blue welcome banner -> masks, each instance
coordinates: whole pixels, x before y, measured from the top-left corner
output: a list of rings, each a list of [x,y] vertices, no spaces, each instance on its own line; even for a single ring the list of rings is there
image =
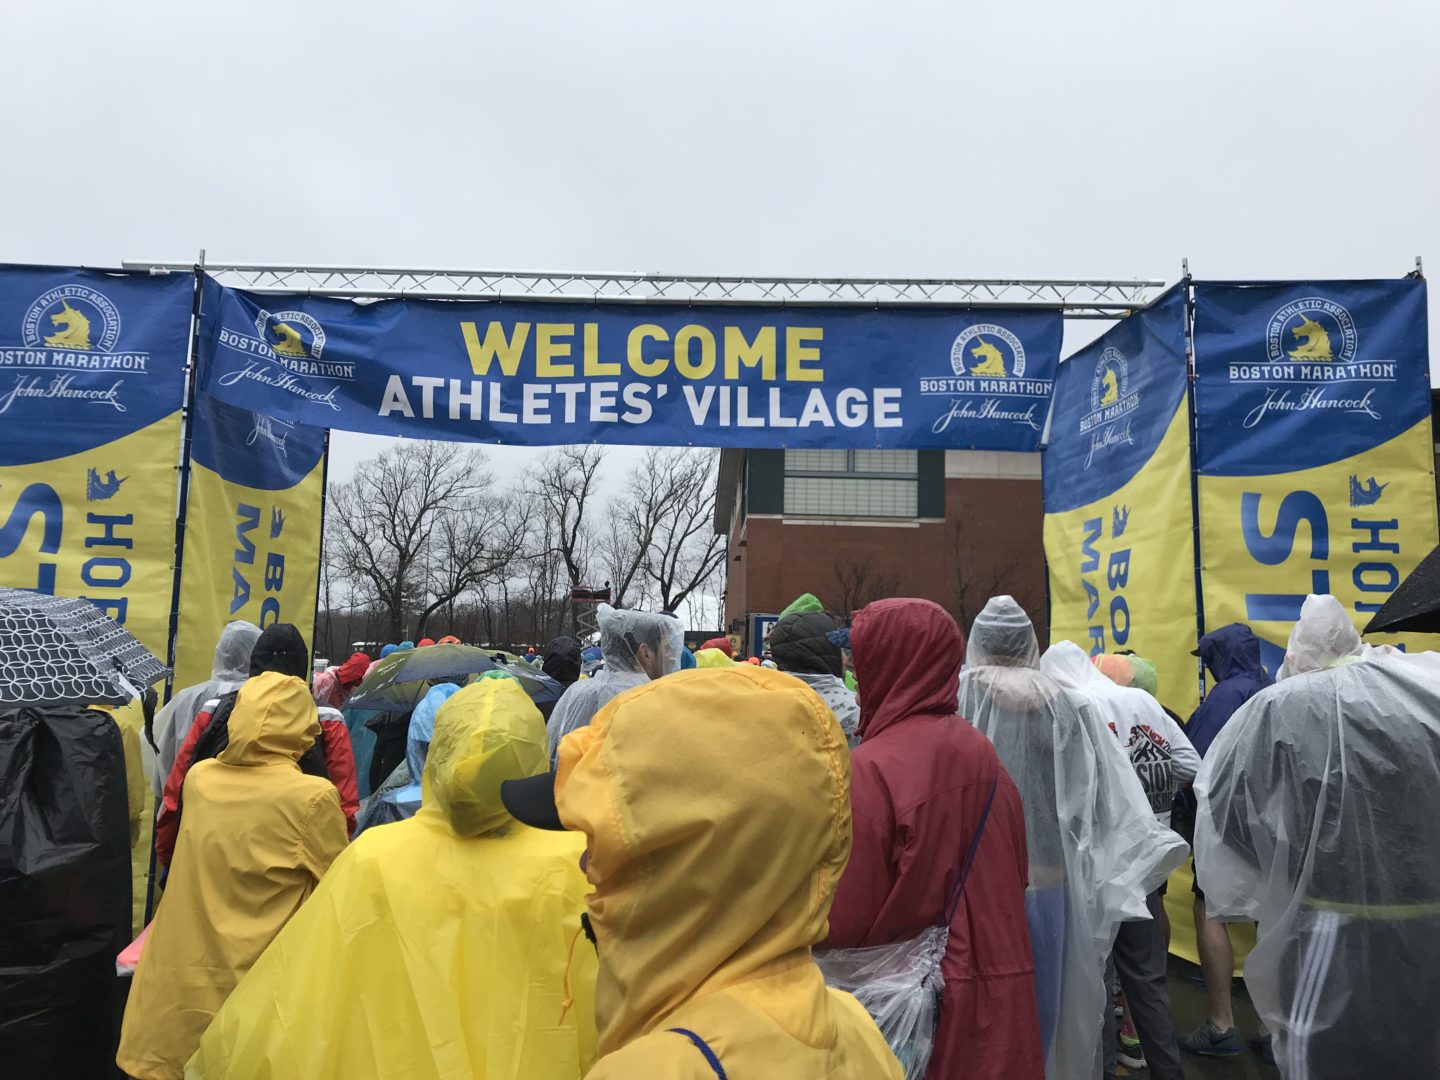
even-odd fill
[[[1203,603],[1207,628],[1247,621],[1262,639],[1262,656],[1273,671],[1283,659],[1285,643],[1307,593],[1332,593],[1349,609],[1356,627],[1363,627],[1401,581],[1437,543],[1425,282],[1416,279],[1269,284],[1200,284],[1195,287],[1195,360]]]
[[[364,305],[341,299],[245,293],[206,282],[201,386],[238,408],[307,426],[416,437],[539,445],[589,442],[753,447],[944,447],[1025,451],[1039,448],[1063,330],[1060,314],[1008,310],[805,308],[387,300]]]

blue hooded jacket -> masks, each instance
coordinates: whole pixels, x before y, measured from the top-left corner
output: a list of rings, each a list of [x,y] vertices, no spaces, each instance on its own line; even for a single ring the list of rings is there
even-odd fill
[[[1274,682],[1261,663],[1260,641],[1250,628],[1242,623],[1233,623],[1206,634],[1200,641],[1198,652],[1217,683],[1192,714],[1186,728],[1186,733],[1197,752],[1203,756],[1230,718],[1243,703]]]

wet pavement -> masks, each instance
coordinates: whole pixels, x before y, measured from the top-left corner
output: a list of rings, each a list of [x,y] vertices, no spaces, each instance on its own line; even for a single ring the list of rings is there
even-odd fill
[[[1167,981],[1178,1036],[1191,1031],[1206,1019],[1207,1011],[1204,987],[1197,966],[1171,956]],[[1182,1050],[1182,1063],[1187,1080],[1277,1080],[1279,1074],[1274,1068],[1265,1065],[1250,1051],[1233,1058],[1210,1058],[1185,1054]],[[1258,1018],[1242,984],[1237,982],[1233,996],[1233,1007],[1241,1038],[1247,1042],[1258,1031]],[[1130,1070],[1127,1075],[1122,1069],[1121,1075],[1136,1078],[1149,1078],[1148,1070]]]

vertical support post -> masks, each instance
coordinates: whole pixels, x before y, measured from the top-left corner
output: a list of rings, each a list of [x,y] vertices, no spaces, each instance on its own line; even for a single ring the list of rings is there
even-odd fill
[[[1187,399],[1190,465],[1190,489],[1192,505],[1192,552],[1197,620],[1196,627],[1197,643],[1204,634],[1206,625],[1204,608],[1200,519],[1198,451],[1198,417],[1196,407],[1196,357],[1194,339],[1195,311],[1194,289],[1187,260],[1182,261],[1186,306],[1185,326],[1187,367]],[[1197,659],[1196,673],[1199,697],[1203,701],[1205,694],[1205,671],[1203,659]]]
[[[326,428],[323,435],[320,517],[319,539],[317,555],[318,562],[317,569],[316,592],[312,630],[311,668],[313,673],[314,658],[319,654],[320,597],[324,572],[325,548],[325,521],[328,496],[328,473],[331,430]]]
[[[166,652],[166,666],[171,669],[165,683],[164,702],[168,704],[174,692],[174,670],[177,652],[178,615],[182,585],[184,541],[187,516],[198,365],[198,345],[202,300],[205,250],[201,249],[193,269],[194,287],[184,403],[182,407],[182,433],[174,549],[172,572],[172,592]],[[149,924],[154,913],[157,864],[154,825],[152,821],[151,844],[145,906],[145,924]],[[154,811],[156,821],[161,807],[155,805]]]

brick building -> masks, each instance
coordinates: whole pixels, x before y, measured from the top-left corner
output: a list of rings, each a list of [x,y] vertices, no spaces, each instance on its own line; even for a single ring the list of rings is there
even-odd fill
[[[833,611],[853,611],[874,599],[889,596],[919,596],[939,602],[967,628],[990,595],[1009,592],[1028,610],[1044,638],[1045,594],[1039,454],[969,451],[829,450],[724,450],[720,462],[715,529],[729,536],[725,626],[750,648],[771,617],[802,592],[813,592]]]

